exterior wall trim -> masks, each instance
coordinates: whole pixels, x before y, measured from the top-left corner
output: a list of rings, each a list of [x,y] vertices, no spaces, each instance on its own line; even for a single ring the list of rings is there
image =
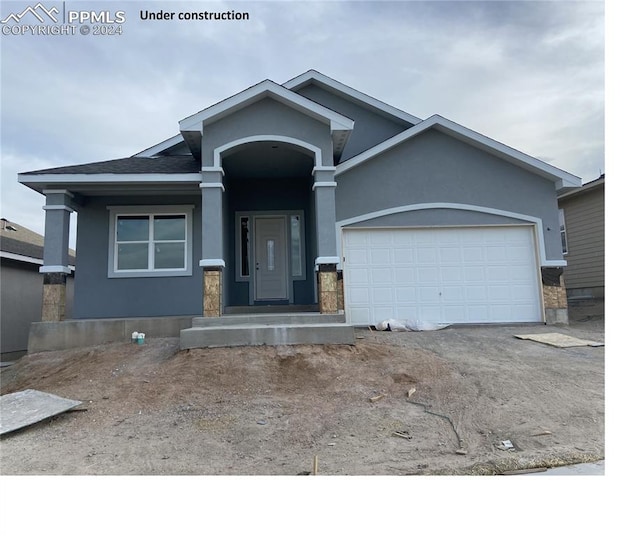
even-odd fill
[[[354,121],[338,113],[301,96],[281,86],[270,80],[266,80],[237,94],[179,121],[180,132],[191,131],[202,132],[204,123],[223,117],[242,107],[249,105],[263,97],[270,97],[301,112],[314,118],[319,119],[330,125],[331,130],[353,130]]]
[[[222,153],[234,147],[251,143],[268,141],[286,143],[306,149],[314,154],[314,160],[316,168],[322,166],[322,152],[320,148],[298,139],[287,136],[275,135],[255,135],[234,140],[214,149],[213,168],[222,169],[221,163]],[[203,168],[204,171],[210,168]]]
[[[333,181],[321,181],[319,182],[314,182],[313,186],[312,187],[312,191],[314,191],[319,187],[335,187],[337,186],[337,182]]]
[[[414,116],[367,95],[314,70],[310,70],[282,84],[284,87],[294,92],[303,87],[313,82],[318,82],[321,86],[326,86],[332,90],[345,95],[349,97],[356,102],[365,104],[376,111],[407,122],[411,124],[416,124],[420,122],[420,119]]]
[[[60,273],[71,274],[71,269],[69,266],[55,265],[44,266],[40,267],[39,272],[42,273]]]
[[[172,148],[185,141],[182,134],[178,134],[172,137],[133,155],[135,157],[150,157],[155,156],[164,150]]]
[[[193,273],[192,265],[193,249],[193,217],[194,205],[108,205],[106,208],[109,213],[108,244],[108,258],[107,275],[108,279],[125,278],[172,277],[191,277]],[[117,217],[121,215],[147,215],[180,214],[185,216],[185,268],[164,270],[150,268],[146,270],[116,270],[115,263],[116,232],[115,227]]]
[[[223,269],[226,265],[225,261],[222,259],[203,259],[199,261],[199,266],[204,268],[211,267],[223,267]]]
[[[316,269],[318,265],[325,264],[336,264],[336,265],[340,263],[340,257],[336,256],[321,256],[323,257],[318,257],[315,259],[315,263],[316,267]]]
[[[224,193],[225,191],[224,183],[218,182],[214,183],[202,183],[198,186],[201,188],[221,188]]]
[[[64,205],[45,205],[41,208],[44,210],[65,210],[73,214],[74,210],[74,209],[68,206]]]
[[[395,207],[381,210],[346,219],[336,222],[336,237],[339,250],[340,264],[341,270],[342,248],[341,233],[343,228],[354,224],[389,215],[419,210],[438,209],[446,209],[463,210],[483,213],[507,217],[524,221],[534,225],[536,233],[535,233],[538,246],[538,253],[541,267],[558,267],[567,265],[566,260],[559,260],[547,259],[544,242],[543,223],[541,219],[537,217],[488,207],[464,204],[450,203],[420,203],[416,204]]]

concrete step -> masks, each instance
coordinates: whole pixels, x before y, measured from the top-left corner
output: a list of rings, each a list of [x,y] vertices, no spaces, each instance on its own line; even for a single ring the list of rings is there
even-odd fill
[[[353,327],[344,323],[287,324],[272,325],[247,323],[240,325],[229,325],[194,327],[182,330],[180,334],[180,349],[215,347],[247,346],[270,345],[321,344],[346,344],[353,345],[356,341]]]
[[[305,312],[306,313],[282,313],[260,314],[239,314],[225,315],[218,317],[195,317],[192,321],[192,327],[208,327],[254,325],[297,325],[320,324],[336,324],[345,322],[345,318],[344,314],[325,314]]]
[[[224,309],[224,314],[245,314],[268,313],[284,313],[319,312],[319,305],[294,305],[288,304],[286,305],[261,305],[239,306],[226,306]]]

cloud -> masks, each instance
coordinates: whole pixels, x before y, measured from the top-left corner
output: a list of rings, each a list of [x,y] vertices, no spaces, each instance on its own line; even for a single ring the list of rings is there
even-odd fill
[[[131,2],[109,1],[108,9],[126,11],[123,36],[2,36],[2,211],[23,224],[42,220],[42,198],[17,183],[17,172],[128,156],[178,133],[178,121],[267,78],[281,83],[311,68],[423,119],[436,113],[588,180],[604,170],[604,4],[599,2],[268,2]],[[249,21],[141,21],[140,9],[175,11],[248,11]],[[74,8],[107,9],[101,2],[73,2]],[[6,15],[19,2],[2,4],[2,16]]]

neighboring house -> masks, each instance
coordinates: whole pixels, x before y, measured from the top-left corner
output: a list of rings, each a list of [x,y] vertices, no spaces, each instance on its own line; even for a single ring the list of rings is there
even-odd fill
[[[569,299],[604,299],[605,289],[605,178],[604,174],[597,179],[585,184],[580,188],[558,196],[561,226],[564,225],[563,252],[567,265],[563,276]]]
[[[2,218],[0,222],[0,322],[1,329],[0,338],[0,348],[3,358],[11,357],[11,354],[18,355],[26,352],[30,325],[40,320],[42,311],[43,277],[38,271],[43,264],[44,237],[14,222]],[[67,284],[67,301],[66,306],[71,314],[73,294],[73,280],[71,277]],[[70,264],[74,262],[73,252],[70,252]]]
[[[332,313],[344,309],[348,323],[369,326],[389,317],[447,323],[566,322],[566,297],[557,273],[564,266],[557,212],[557,193],[582,183],[577,177],[440,116],[420,119],[312,70],[282,84],[266,80],[179,121],[179,134],[128,158],[20,173],[19,182],[46,196],[45,288],[60,300],[64,289],[69,213],[76,210],[78,218],[74,319],[181,316],[215,316],[267,305],[289,305]],[[46,319],[59,320],[58,310],[51,308]]]

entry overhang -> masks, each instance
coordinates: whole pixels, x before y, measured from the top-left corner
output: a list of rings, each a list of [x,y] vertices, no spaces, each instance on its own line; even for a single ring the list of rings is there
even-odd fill
[[[179,121],[179,127],[182,135],[189,146],[193,154],[199,154],[204,127],[265,98],[270,98],[329,126],[333,141],[334,153],[341,153],[354,126],[353,120],[312,101],[269,80],[264,81],[233,96]]]

